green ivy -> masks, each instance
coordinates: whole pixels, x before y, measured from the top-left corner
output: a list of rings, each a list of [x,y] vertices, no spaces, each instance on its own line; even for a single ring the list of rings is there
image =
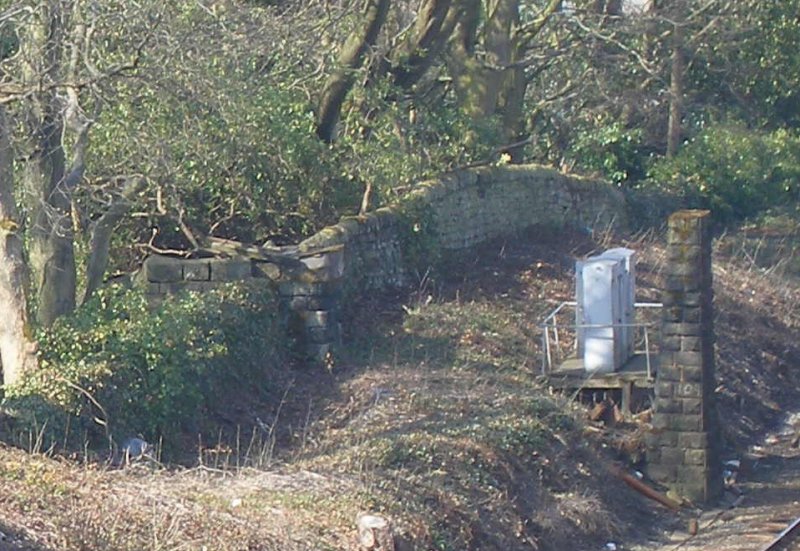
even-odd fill
[[[151,441],[173,441],[182,434],[203,432],[219,413],[230,409],[226,399],[245,393],[252,395],[268,391],[270,371],[280,366],[284,356],[284,330],[277,314],[278,310],[275,295],[263,286],[232,284],[207,293],[187,293],[165,301],[159,309],[150,309],[142,291],[113,286],[100,290],[94,298],[72,316],[59,320],[52,328],[38,334],[41,353],[39,370],[29,374],[15,387],[7,389],[5,406],[16,412],[19,421],[34,428],[46,426],[48,436],[59,441],[70,440],[65,432],[70,429],[74,437],[90,439],[99,444],[110,434],[118,440],[132,434],[140,434]]]

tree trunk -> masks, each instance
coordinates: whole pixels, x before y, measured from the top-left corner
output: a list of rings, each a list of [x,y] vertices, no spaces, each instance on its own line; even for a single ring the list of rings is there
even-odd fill
[[[667,135],[666,156],[671,158],[675,156],[679,150],[681,139],[684,91],[685,57],[684,50],[683,29],[680,24],[676,24],[673,31],[673,47],[671,59],[670,89],[669,98],[669,113]]]
[[[508,68],[512,60],[512,30],[519,25],[519,0],[489,0],[484,44],[488,66],[484,71],[486,96],[483,100],[483,110],[487,115],[496,111],[499,106],[501,94],[504,90],[505,81],[513,76],[513,69]]]
[[[471,117],[477,120],[492,116],[496,111],[506,69],[511,57],[511,28],[518,15],[518,0],[490,0],[483,15],[480,1],[468,0],[462,6],[462,15],[454,33],[454,39],[452,43],[450,69],[463,110]],[[485,62],[474,56],[478,25],[484,17],[486,22],[483,34],[483,48],[486,58]]]
[[[499,97],[499,110],[502,115],[503,133],[503,138],[506,144],[520,144],[509,147],[505,152],[510,155],[512,163],[522,162],[526,126],[524,101],[529,81],[525,66],[515,64],[521,62],[532,42],[535,41],[551,16],[559,11],[560,0],[549,0],[548,4],[542,9],[537,19],[523,29],[520,27],[519,16],[516,9],[506,15],[511,18],[509,30],[511,34],[511,48],[508,63],[514,65],[504,71],[503,85]]]
[[[510,162],[515,164],[523,161],[524,144],[522,145],[526,132],[526,127],[524,101],[528,83],[523,67],[516,67],[511,69],[505,79],[500,108],[502,115],[503,137],[506,144],[513,144],[505,151],[510,157]]]
[[[2,367],[3,385],[11,385],[18,381],[24,371],[36,368],[37,362],[35,344],[30,339],[30,330],[27,319],[27,307],[25,295],[26,268],[24,263],[23,244],[18,232],[20,225],[13,192],[13,159],[9,139],[9,129],[4,107],[0,105],[0,310],[3,314],[0,318],[0,367]]]
[[[32,106],[26,116],[33,150],[23,172],[25,196],[30,214],[31,225],[28,232],[29,258],[35,296],[37,322],[49,327],[56,318],[73,310],[75,306],[76,275],[71,218],[71,182],[67,181],[66,161],[62,139],[64,128],[64,115],[60,99],[53,89],[42,89],[31,97]],[[50,0],[39,5],[38,21],[32,22],[28,32],[24,37],[23,53],[27,69],[26,79],[29,84],[52,85],[61,79],[61,63],[63,52],[63,15],[58,1]]]
[[[463,0],[458,3],[458,14],[457,21],[452,35],[448,58],[448,70],[452,77],[455,90],[462,111],[476,119],[481,116],[480,108],[483,82],[481,75],[482,66],[474,57],[475,42],[480,22],[482,17],[480,0]]]
[[[320,139],[328,143],[332,142],[340,115],[342,105],[354,82],[354,72],[359,67],[366,52],[375,44],[380,30],[386,20],[391,0],[366,0],[364,15],[364,26],[352,32],[343,45],[339,56],[337,69],[333,72],[326,82],[322,93],[317,116],[317,134]]]
[[[457,8],[453,6],[453,0],[425,0],[415,23],[415,31],[413,36],[399,56],[406,59],[395,59],[391,70],[396,84],[408,90],[419,81],[442,50],[452,32],[457,20]]]
[[[84,304],[101,285],[108,265],[110,242],[113,231],[121,219],[129,210],[137,193],[143,189],[145,182],[140,176],[127,179],[118,197],[95,223],[91,234],[89,246],[89,258],[87,263],[86,274],[87,281],[85,291],[81,303]]]

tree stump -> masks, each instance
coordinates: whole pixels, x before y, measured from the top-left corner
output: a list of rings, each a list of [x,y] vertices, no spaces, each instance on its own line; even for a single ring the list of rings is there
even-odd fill
[[[360,548],[364,551],[395,551],[395,546],[390,523],[383,517],[376,515],[366,514],[362,514],[357,517],[357,522]]]

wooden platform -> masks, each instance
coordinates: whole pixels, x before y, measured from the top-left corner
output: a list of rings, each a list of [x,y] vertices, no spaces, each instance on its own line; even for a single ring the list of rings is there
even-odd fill
[[[648,379],[646,357],[644,353],[637,353],[619,371],[608,373],[593,373],[585,371],[582,358],[570,357],[547,375],[551,384],[556,388],[595,388],[600,389],[621,388],[633,382],[637,387],[653,388],[655,374],[658,366],[658,354],[651,354],[650,358],[652,379]]]
[[[654,379],[658,366],[659,359],[658,354],[650,354],[651,378],[647,377],[647,360],[645,354],[640,353],[634,355],[619,371],[608,373],[594,373],[585,371],[582,358],[570,357],[547,375],[551,386],[556,389],[573,391],[581,389],[620,389],[622,393],[622,409],[624,414],[630,414],[631,395],[634,387],[643,388],[652,388],[654,384]]]

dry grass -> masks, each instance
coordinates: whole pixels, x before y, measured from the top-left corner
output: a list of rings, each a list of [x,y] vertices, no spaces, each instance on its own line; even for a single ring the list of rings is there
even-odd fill
[[[298,372],[283,401],[262,418],[268,427],[202,445],[196,455],[205,467],[189,469],[150,467],[114,470],[0,448],[0,530],[28,536],[30,550],[141,550],[354,549],[354,519],[362,510],[386,514],[398,528],[401,549],[488,549],[594,550],[612,538],[641,536],[654,527],[655,510],[609,475],[603,465],[618,453],[602,438],[583,434],[583,409],[552,393],[537,376],[540,350],[537,323],[554,302],[571,299],[573,257],[591,252],[599,243],[584,237],[533,232],[510,243],[495,243],[471,255],[455,259],[445,279],[425,281],[415,294],[400,301],[384,296],[350,311],[348,354],[338,357],[331,372]],[[744,257],[720,246],[715,261],[720,400],[729,445],[735,449],[750,441],[797,395],[789,390],[790,368],[798,359],[798,286],[777,278],[777,270],[754,270]],[[631,246],[640,251],[639,286],[641,299],[656,300],[664,249],[652,235],[626,242],[605,234],[606,244]]]
[[[313,525],[304,526],[296,507],[283,505],[312,494],[316,500],[330,499],[349,490],[343,484],[312,473],[282,473],[242,470],[235,474],[201,468],[185,470],[164,470],[143,466],[120,470],[79,466],[67,461],[39,456],[9,448],[0,449],[0,522],[10,531],[36,544],[35,549],[132,551],[146,549],[155,551],[201,549],[218,550],[341,549],[346,547],[336,533],[319,533]]]

